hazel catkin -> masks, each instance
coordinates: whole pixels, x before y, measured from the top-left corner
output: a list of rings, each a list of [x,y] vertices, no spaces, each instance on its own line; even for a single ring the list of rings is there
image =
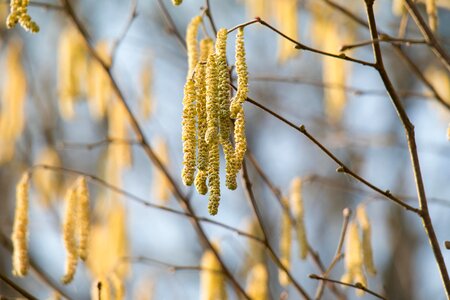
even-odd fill
[[[190,78],[198,62],[198,41],[197,43],[198,28],[202,20],[201,16],[196,16],[192,18],[187,28],[186,35],[186,44],[188,59],[188,72],[187,77]]]
[[[87,247],[89,232],[90,223],[89,202],[89,194],[87,180],[85,176],[81,176],[77,181],[76,186],[77,208],[77,232],[79,237],[78,250],[78,254],[81,259],[85,260],[87,256]]]
[[[73,280],[76,270],[78,258],[78,251],[76,237],[76,229],[77,217],[76,213],[77,205],[77,196],[75,188],[71,186],[66,193],[65,198],[66,205],[64,217],[63,228],[63,238],[64,244],[66,251],[65,274],[62,279],[63,284],[68,284]]]
[[[183,151],[184,154],[183,159],[183,166],[182,175],[183,183],[188,186],[192,185],[194,178],[196,166],[196,122],[195,85],[193,79],[188,79],[185,85],[184,93],[183,106],[182,129]]]
[[[13,275],[21,277],[25,276],[27,274],[29,265],[28,252],[28,225],[29,221],[28,217],[29,201],[29,173],[24,173],[16,187],[16,204],[15,213],[12,236],[11,237],[13,245],[13,253],[12,257],[13,269]]]
[[[238,74],[238,85],[236,94],[233,99],[231,103],[230,110],[230,114],[231,118],[235,119],[240,111],[243,103],[246,100],[248,92],[248,73],[245,55],[244,34],[244,30],[241,26],[238,30],[236,38],[236,51],[235,55],[236,63],[235,61],[237,76]]]

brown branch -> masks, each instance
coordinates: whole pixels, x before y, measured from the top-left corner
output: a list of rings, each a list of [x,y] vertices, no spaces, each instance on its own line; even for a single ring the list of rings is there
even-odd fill
[[[277,201],[283,210],[289,217],[292,224],[296,231],[298,230],[297,225],[296,227],[297,221],[292,214],[288,206],[284,203],[282,193],[279,188],[277,188],[264,171],[250,150],[247,150],[247,156],[249,160],[255,169],[258,174],[271,191],[277,200]],[[322,273],[326,272],[325,267],[317,251],[314,250],[312,246],[308,243],[308,253],[311,258],[315,264]],[[345,299],[344,295],[332,285],[330,287],[331,291],[335,294],[338,299]]]
[[[419,29],[429,45],[436,56],[446,68],[450,73],[450,58],[443,47],[440,44],[427,24],[420,14],[415,4],[410,0],[404,0],[404,4]]]
[[[24,289],[22,288],[11,280],[6,276],[0,273],[0,280],[4,282],[14,290],[26,298],[32,300],[36,300],[39,299],[35,297]]]
[[[373,67],[375,65],[369,62],[357,59],[350,57],[343,53],[339,54],[335,54],[316,49],[308,46],[293,39],[280,31],[265,21],[258,17],[253,20],[236,26],[229,30],[228,33],[232,32],[238,28],[247,26],[256,23],[258,23],[268,28],[277,34],[293,43],[296,49],[298,49],[315,53],[348,61],[360,64],[365,66],[369,66]]]
[[[212,28],[215,35],[217,35],[217,28],[215,24],[214,17],[213,19],[212,12],[210,2],[210,0],[205,0],[205,3],[204,12],[206,15],[210,23],[211,27]]]
[[[137,15],[137,0],[132,0],[131,3],[131,7],[128,19],[122,31],[119,35],[113,42],[111,48],[111,55],[112,63],[110,64],[113,64],[118,48],[125,38],[134,20],[136,19]]]
[[[380,36],[380,38],[376,40],[369,40],[356,43],[352,44],[344,45],[341,47],[340,51],[345,51],[356,48],[364,46],[371,45],[376,41],[377,42],[386,43],[390,43],[398,45],[405,44],[403,45],[409,46],[415,44],[423,44],[427,45],[427,41],[419,39],[394,38],[385,36]]]
[[[309,278],[317,280],[333,282],[334,283],[350,287],[361,290],[370,294],[380,299],[382,299],[386,300],[388,299],[379,294],[365,287],[360,283],[352,284],[346,283],[341,281],[323,277],[320,276],[315,274],[311,274],[310,273]]]
[[[142,145],[142,142],[136,140],[128,139],[123,139],[111,138],[107,137],[107,138],[91,143],[86,143],[64,142],[60,142],[56,144],[56,148],[59,149],[82,149],[91,150],[95,148],[105,146],[113,143],[116,144],[138,145]]]
[[[390,96],[399,118],[404,128],[409,150],[414,177],[416,184],[416,188],[420,207],[419,214],[421,218],[430,243],[441,275],[447,298],[450,299],[450,280],[443,256],[439,244],[437,237],[434,230],[429,212],[427,200],[420,165],[415,137],[414,128],[392,83],[390,80],[383,63],[382,53],[378,42],[374,42],[373,46],[376,68],[384,84],[386,89]],[[378,33],[373,8],[373,4],[374,0],[365,0],[368,20],[371,36],[374,40],[378,38]],[[408,2],[411,4],[410,0],[405,0]]]
[[[305,290],[295,279],[292,274],[289,270],[281,261],[272,247],[268,239],[267,231],[263,222],[262,215],[257,204],[256,198],[253,193],[252,184],[249,177],[245,161],[244,160],[242,167],[242,175],[243,187],[246,195],[249,200],[261,229],[264,239],[264,243],[272,259],[277,266],[284,272],[285,272],[289,279],[292,283],[296,289],[305,300],[311,299]]]
[[[441,96],[430,82],[430,81],[425,78],[420,69],[415,63],[403,50],[399,45],[394,44],[390,44],[394,49],[397,54],[404,60],[407,65],[411,70],[422,82],[426,86],[430,89],[438,102],[449,110],[450,110],[450,104]],[[356,23],[365,28],[369,30],[369,27],[365,20],[354,14],[346,8],[338,4],[331,0],[323,0],[326,4],[345,15]],[[383,35],[389,38],[391,38],[389,35],[382,31],[378,31],[378,35]]]
[[[177,265],[165,262],[155,259],[142,256],[138,256],[136,257],[125,257],[121,260],[128,262],[137,263],[142,263],[160,265],[167,267],[167,271],[171,272],[188,270],[199,271],[206,271],[218,273],[224,273],[220,270],[212,269],[205,268],[201,266],[178,265]]]
[[[322,277],[327,278],[330,273],[339,260],[341,260],[344,255],[342,252],[342,250],[346,234],[351,214],[351,210],[347,208],[346,207],[343,211],[343,222],[341,231],[336,251],[334,256],[329,266],[326,270],[326,271],[322,273]],[[315,296],[315,300],[319,300],[322,297],[324,289],[324,281],[321,281],[317,289]]]
[[[169,31],[169,33],[174,34],[176,38],[182,49],[187,50],[187,46],[186,45],[185,40],[178,30],[177,29],[175,24],[164,3],[163,0],[157,0],[158,5],[166,21]]]
[[[340,173],[345,173],[349,175],[358,181],[397,204],[409,211],[419,214],[420,210],[402,201],[397,197],[391,194],[389,190],[384,191],[382,190],[354,172],[348,167],[329,150],[312,135],[307,131],[304,125],[298,126],[291,122],[286,119],[280,115],[252,99],[248,97],[246,101],[268,113],[301,133],[305,136],[318,147],[330,158],[338,165],[337,171]]]

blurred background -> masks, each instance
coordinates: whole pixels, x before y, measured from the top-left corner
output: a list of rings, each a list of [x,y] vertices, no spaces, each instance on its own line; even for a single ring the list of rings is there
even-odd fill
[[[64,95],[64,43],[74,42],[76,35],[70,32],[72,23],[59,2],[31,2],[28,12],[40,27],[40,33],[30,34],[18,26],[10,30],[4,28],[9,4],[2,0],[0,4],[0,62],[1,120],[22,128],[14,135],[0,138],[0,229],[1,235],[0,272],[40,299],[55,297],[54,285],[72,299],[90,299],[92,287],[99,278],[100,259],[115,261],[114,271],[125,288],[124,299],[199,299],[201,291],[199,270],[170,270],[169,266],[199,266],[203,248],[188,218],[146,206],[95,183],[90,183],[94,246],[93,257],[79,264],[74,281],[65,287],[59,282],[64,273],[65,253],[61,230],[64,213],[64,192],[77,178],[72,173],[35,170],[30,192],[29,254],[35,268],[24,278],[13,278],[10,245],[15,203],[15,187],[22,173],[35,164],[56,165],[98,176],[151,203],[182,210],[166,183],[138,145],[115,144],[116,152],[111,154],[114,144],[103,143],[88,145],[114,137],[132,140],[136,138],[119,111],[114,115],[113,101],[94,113],[89,103],[92,93],[84,91],[100,80],[94,66],[78,79],[79,93]],[[417,206],[416,191],[404,131],[376,71],[369,67],[296,49],[267,28],[254,24],[245,28],[245,42],[250,83],[249,96],[297,125],[304,124],[310,133],[353,170],[380,188],[401,196],[413,206]],[[374,193],[345,174],[336,173],[337,165],[301,134],[253,105],[245,103],[246,129],[249,151],[273,183],[284,195],[288,194],[291,180],[297,176],[303,178],[304,221],[309,242],[327,267],[335,253],[341,229],[343,208],[354,209],[364,201],[371,222],[373,252],[377,275],[368,279],[368,287],[392,299],[446,299],[436,263],[419,218]],[[181,127],[183,87],[187,71],[187,57],[161,9],[161,2],[173,20],[177,31],[184,37],[187,25],[194,16],[201,14],[204,0],[186,0],[177,8],[168,0],[138,1],[135,18],[114,53],[112,72],[115,80],[148,138],[191,203],[197,215],[208,217],[207,198],[181,183],[182,154]],[[450,239],[450,143],[446,134],[450,123],[450,75],[426,45],[419,43],[398,47],[383,42],[382,49],[386,67],[415,126],[419,155],[432,217],[440,244]],[[330,6],[329,1],[253,0],[210,0],[212,16],[218,28],[230,28],[259,16],[283,32],[309,46],[338,54],[342,46],[370,39],[368,30]],[[79,1],[70,1],[95,45],[106,44],[106,58],[128,25],[132,2],[121,0]],[[223,228],[203,222],[207,236],[219,244],[222,258],[242,286],[246,286],[247,266],[254,258],[247,238]],[[418,40],[424,39],[414,22],[396,1],[377,0],[375,4],[378,28],[392,36]],[[239,176],[237,191],[228,191],[223,184],[219,213],[214,220],[248,232],[254,216]],[[251,182],[272,244],[278,253],[282,211],[278,202],[251,163],[247,161]],[[321,274],[311,259],[299,260],[294,237],[291,269],[294,277],[313,296],[319,282],[307,277],[310,273]],[[292,285],[281,287],[278,281],[278,271],[271,258],[265,257],[269,274],[269,299],[301,299]],[[450,1],[438,1],[439,26],[436,33],[442,45],[450,50]],[[362,1],[335,1],[365,21],[365,5]],[[345,51],[346,55],[373,62],[372,48],[368,45]],[[14,299],[21,296],[0,280],[1,299]],[[404,57],[408,57],[435,89],[434,94],[407,64]],[[228,58],[231,66],[234,62],[234,33],[228,37]],[[338,280],[346,271],[341,260],[329,275]],[[15,72],[22,78],[23,96],[13,91]],[[357,297],[352,289],[342,290],[349,300]],[[326,287],[323,299],[331,299],[335,296]],[[228,298],[238,299],[228,283]],[[450,251],[442,250],[446,261],[450,265]],[[425,18],[425,4],[416,3]],[[207,34],[213,35],[210,24],[205,20]],[[225,177],[222,156],[221,179]],[[447,107],[435,99],[437,93]],[[135,258],[127,263],[122,257]],[[206,33],[200,29],[199,39]]]

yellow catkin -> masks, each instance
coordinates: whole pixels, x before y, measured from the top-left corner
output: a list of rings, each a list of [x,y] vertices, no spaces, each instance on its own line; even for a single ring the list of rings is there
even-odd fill
[[[442,97],[447,104],[450,104],[450,77],[447,72],[447,71],[441,68],[438,68],[434,66],[430,66],[432,67],[427,68],[425,72],[425,76],[431,83],[436,90],[438,94]],[[444,120],[448,120],[448,111],[442,105],[438,105],[435,101],[430,101],[430,105],[437,109],[440,117]]]
[[[304,208],[302,190],[302,181],[300,177],[297,177],[292,180],[290,190],[290,197],[291,203],[296,220],[296,227],[297,225],[296,231],[299,249],[299,255],[301,259],[306,259],[308,252],[308,247],[307,236],[304,221]]]
[[[118,165],[120,170],[124,168],[128,167],[132,165],[132,150],[131,145],[125,142],[129,139],[128,124],[128,116],[124,105],[117,99],[113,99],[115,100],[108,110],[108,134],[109,138],[117,140],[118,141],[107,146],[111,149],[113,157]]]
[[[357,219],[360,226],[362,230],[362,245],[363,253],[364,265],[368,274],[372,276],[375,276],[377,272],[374,264],[373,257],[371,239],[371,225],[367,215],[366,210],[364,205],[358,205],[356,212]]]
[[[11,237],[13,245],[12,264],[13,262],[13,272],[14,276],[24,276],[27,274],[29,266],[28,253],[28,227],[29,219],[28,215],[29,205],[29,173],[24,173],[16,187],[16,204],[15,213],[12,236]]]
[[[208,146],[205,139],[206,135],[207,127],[206,100],[206,62],[209,55],[212,50],[213,42],[211,39],[207,38],[200,41],[200,63],[197,64],[196,71],[194,76],[197,99],[196,105],[198,125],[197,124],[198,132],[198,151],[197,164],[198,172],[195,179],[195,185],[198,192],[203,195],[207,193],[207,186],[206,182],[208,175]]]
[[[426,9],[428,16],[428,20],[430,28],[433,32],[436,32],[438,27],[438,14],[437,9],[436,0],[426,0]]]
[[[40,169],[36,169],[33,173],[32,180],[33,178],[33,183],[40,197],[41,202],[45,205],[50,204],[59,194],[61,183],[60,177],[58,173],[51,170]],[[39,154],[35,162],[36,165],[45,165],[57,167],[61,167],[61,161],[58,152],[53,148],[49,147],[42,150]]]
[[[270,13],[270,0],[245,0],[246,10],[248,18],[252,18],[259,17],[263,19],[267,19],[269,17]]]
[[[77,208],[77,216],[78,250],[78,254],[81,259],[85,260],[87,256],[87,245],[89,234],[90,219],[89,206],[89,194],[88,185],[86,177],[82,176],[78,178],[76,186]]]
[[[237,32],[236,40],[235,59],[236,70],[238,78],[238,86],[236,94],[232,100],[230,108],[230,114],[231,118],[235,119],[240,111],[242,107],[243,102],[246,100],[248,92],[248,73],[246,60],[245,56],[244,33],[244,28],[239,28]]]
[[[185,185],[190,186],[194,182],[194,178],[196,167],[196,145],[197,141],[196,132],[196,105],[195,101],[196,97],[194,80],[188,79],[185,85],[184,92],[183,106],[182,125],[183,157],[182,181]]]
[[[10,0],[10,13],[7,18],[6,22],[7,28],[11,28],[15,27],[18,22],[26,31],[33,33],[37,33],[40,29],[36,22],[33,21],[28,13],[29,0]]]
[[[359,236],[358,227],[357,223],[353,221],[349,223],[348,228],[346,241],[345,258],[345,264],[346,272],[340,280],[347,283],[353,283],[360,282],[363,286],[367,286],[367,281],[365,276],[363,272],[363,266],[364,262],[363,257],[362,243]],[[359,294],[361,292],[356,292]]]
[[[211,53],[208,58],[207,62],[206,85],[206,93],[207,131],[205,137],[205,139],[208,145],[208,158],[209,156],[208,172],[209,180],[208,178],[209,197],[208,210],[211,215],[216,215],[218,211],[220,196],[220,181],[219,172],[220,166],[219,147],[218,122],[219,108],[220,110],[218,95],[218,73],[215,54]]]
[[[142,92],[140,103],[141,113],[144,119],[149,119],[152,114],[154,110],[154,104],[152,98],[152,84],[153,76],[151,64],[147,62],[144,66],[140,74],[140,81]]]
[[[235,169],[237,173],[240,169],[241,169],[246,150],[247,150],[247,142],[245,132],[245,117],[243,108],[242,107],[237,116],[234,129],[235,149],[235,161],[236,165]]]
[[[299,40],[297,27],[298,25],[298,7],[297,0],[277,0],[274,11],[278,12],[275,15],[277,24],[281,32],[282,32],[291,38],[295,40]],[[299,53],[299,50],[295,49],[293,43],[285,38],[280,36],[278,44],[279,49],[278,52],[278,62],[283,63],[295,56]]]
[[[102,120],[106,114],[108,106],[112,100],[113,91],[111,81],[107,73],[99,62],[95,59],[91,59],[88,66],[90,79],[87,85],[87,91],[89,111],[92,117],[96,120]],[[108,43],[103,40],[96,45],[96,51],[103,61],[108,64],[110,63],[110,49]]]
[[[283,211],[282,214],[281,226],[280,241],[280,259],[282,264],[288,269],[290,269],[291,263],[291,256],[292,234],[291,236],[292,228],[292,224],[289,215]],[[287,275],[284,271],[280,269],[279,272],[279,282],[281,286],[286,286],[290,283],[289,279]],[[284,202],[288,205],[288,199],[283,199]]]
[[[258,263],[252,268],[249,274],[249,278],[246,290],[249,297],[254,300],[268,300],[268,271],[266,265],[263,263]]]
[[[113,287],[114,291],[114,299],[116,300],[120,300],[124,299],[125,293],[125,286],[123,280],[123,278],[120,278],[114,271],[109,277]]]
[[[198,62],[199,57],[198,48],[198,43],[197,39],[198,31],[199,26],[202,20],[201,16],[197,16],[192,18],[187,28],[186,37],[186,43],[188,58],[188,72],[187,77],[190,78]]]
[[[447,129],[447,140],[449,140],[450,142],[450,122]]]
[[[68,284],[73,280],[76,270],[78,258],[78,247],[76,238],[77,220],[77,196],[75,188],[71,186],[66,193],[65,198],[66,205],[65,210],[63,226],[63,238],[64,244],[66,251],[65,274],[62,279],[63,284]]]
[[[392,3],[392,11],[394,15],[399,16],[403,15],[406,11],[406,10],[403,4],[404,0],[393,0]]]
[[[200,276],[200,294],[201,292],[200,299],[203,300],[226,300],[227,298],[225,283],[223,275],[221,272],[221,266],[219,262],[212,251],[208,249],[204,253],[201,260],[201,264],[202,270]]]
[[[84,84],[86,76],[87,64],[87,47],[83,38],[75,27],[71,25],[62,32],[59,42],[58,57],[58,79],[59,107],[61,115],[65,120],[69,120],[73,118],[75,114],[74,109],[75,100],[84,92]]]
[[[163,202],[167,202],[170,198],[171,192],[171,187],[170,183],[165,175],[162,171],[157,168],[154,168],[153,180],[152,189],[154,192],[156,198]],[[168,167],[169,163],[169,157],[168,148],[167,144],[165,140],[158,138],[155,143],[155,150],[156,154],[161,162],[164,166]]]
[[[0,98],[0,148],[0,164],[6,163],[13,158],[15,151],[15,143],[23,131],[25,123],[25,103],[27,87],[26,75],[21,62],[22,44],[20,40],[12,39],[8,44],[6,54],[6,66],[5,70],[6,76]]]
[[[173,5],[177,6],[182,4],[183,0],[172,0]]]
[[[216,46],[217,64],[219,80],[219,90],[218,94],[220,106],[219,117],[220,141],[225,155],[226,165],[226,186],[231,190],[235,190],[237,186],[236,177],[234,148],[230,140],[230,136],[232,125],[230,117],[230,76],[227,63],[226,51],[227,39],[227,29],[222,28],[217,32]]]

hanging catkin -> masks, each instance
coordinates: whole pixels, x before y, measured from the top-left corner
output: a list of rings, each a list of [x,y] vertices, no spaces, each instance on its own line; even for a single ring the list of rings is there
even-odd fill
[[[6,163],[14,157],[15,149],[15,143],[23,131],[25,123],[25,103],[27,92],[27,84],[26,75],[21,62],[22,44],[20,40],[14,38],[7,42],[6,55],[6,66],[5,70],[6,76],[0,96],[0,146],[0,164]]]
[[[231,118],[235,119],[241,110],[243,102],[246,100],[248,92],[248,73],[246,61],[245,56],[244,34],[244,30],[242,27],[238,29],[236,39],[236,47],[235,60],[236,70],[238,77],[238,86],[236,94],[232,100],[230,108],[230,114]]]
[[[237,173],[240,169],[241,169],[243,160],[247,149],[247,142],[245,132],[245,117],[243,108],[242,107],[237,116],[234,129],[235,149],[235,161],[236,165],[235,169]]]
[[[29,221],[28,217],[29,201],[29,173],[24,173],[16,187],[16,204],[15,213],[12,236],[11,237],[13,245],[13,253],[12,257],[13,269],[13,275],[22,277],[27,274],[29,265],[28,254],[28,225]]]
[[[292,224],[289,215],[283,211],[282,214],[280,240],[280,259],[282,264],[288,269],[290,269],[291,261],[291,254],[292,234],[291,236],[292,228]],[[286,272],[280,269],[279,272],[279,283],[283,286],[287,286],[290,282]],[[284,197],[283,202],[288,206],[288,200]]]
[[[196,106],[198,125],[197,124],[198,132],[198,153],[197,164],[198,172],[195,179],[195,185],[198,192],[203,195],[207,193],[208,188],[206,182],[208,175],[208,146],[205,139],[207,128],[206,99],[206,62],[213,46],[213,41],[208,38],[200,41],[200,63],[197,64],[196,71],[194,75],[195,84],[197,99]]]
[[[219,80],[219,90],[218,94],[220,105],[219,117],[220,137],[220,141],[225,155],[226,165],[226,185],[231,191],[237,188],[236,176],[236,165],[235,161],[234,148],[230,140],[230,136],[232,125],[230,117],[230,76],[227,63],[226,51],[227,39],[227,29],[223,28],[217,32],[216,46],[217,64]]]
[[[63,238],[64,244],[66,251],[65,274],[62,279],[63,284],[68,284],[73,280],[76,270],[78,258],[78,248],[76,238],[77,220],[77,196],[76,191],[74,187],[70,187],[67,192],[65,198],[66,205],[63,226]]]
[[[428,20],[430,28],[433,32],[436,32],[438,27],[438,14],[437,9],[436,0],[426,0],[426,9],[428,16]]]
[[[218,125],[219,106],[218,91],[218,72],[216,62],[216,55],[212,52],[208,58],[207,62],[206,85],[206,95],[207,129],[205,139],[208,145],[208,153],[209,159],[208,172],[209,180],[208,178],[209,197],[208,210],[211,215],[216,215],[218,211],[220,196],[220,182],[219,171],[220,165],[219,148]]]
[[[363,204],[357,206],[356,214],[358,222],[362,230],[362,247],[363,253],[364,265],[368,274],[372,276],[376,276],[376,269],[373,261],[373,257],[371,241],[371,225],[368,218],[365,207]]]
[[[188,59],[188,73],[186,77],[191,78],[193,72],[198,62],[199,57],[197,37],[198,33],[198,28],[202,20],[201,16],[197,16],[192,18],[187,28],[186,37],[186,44]]]
[[[153,174],[152,185],[152,190],[156,198],[160,200],[161,202],[166,203],[170,199],[171,191],[171,186],[169,181],[166,175],[158,168],[154,168]],[[155,153],[159,159],[162,164],[167,168],[170,164],[169,157],[169,152],[167,142],[161,138],[157,138],[155,142]]]
[[[295,40],[299,40],[297,27],[298,25],[298,16],[297,18],[298,11],[297,4],[297,0],[276,0],[276,5],[274,11],[276,12],[275,17],[280,30],[282,32],[291,38]],[[280,36],[278,42],[278,62],[283,63],[295,56],[299,53],[299,50],[295,49],[293,43],[285,38]]]
[[[38,25],[33,21],[28,13],[29,0],[10,0],[10,13],[7,18],[6,22],[7,28],[11,28],[15,27],[18,22],[26,31],[33,33],[37,33],[40,29]]]
[[[268,273],[266,265],[263,263],[259,263],[254,265],[249,274],[249,278],[246,290],[249,297],[254,300],[268,300]]]
[[[290,193],[291,203],[296,220],[296,224],[297,228],[296,229],[297,237],[299,248],[299,254],[301,259],[306,259],[308,252],[308,245],[307,238],[304,221],[304,208],[302,190],[302,181],[300,177],[297,177],[292,180],[291,184]]]
[[[357,282],[361,283],[363,286],[367,286],[367,281],[365,276],[363,272],[363,263],[364,265],[363,256],[362,244],[359,235],[357,222],[353,221],[349,223],[346,241],[345,257],[345,261],[346,273],[342,276],[341,281],[351,284]],[[357,289],[357,294],[360,295],[361,291]]]
[[[196,97],[195,90],[195,85],[193,79],[188,79],[185,85],[184,92],[183,107],[182,126],[182,130],[183,152],[184,153],[183,160],[183,166],[182,175],[183,183],[188,186],[192,185],[194,178],[196,166],[196,105],[195,101]]]
[[[202,270],[200,276],[200,285],[201,300],[226,300],[227,298],[224,276],[223,277],[221,266],[219,262],[213,252],[213,251],[208,249],[204,253],[201,260],[201,266]],[[217,251],[219,250],[217,246],[218,245],[214,245]]]
[[[87,256],[87,245],[89,233],[90,218],[89,209],[89,194],[87,181],[85,175],[78,178],[76,185],[77,211],[77,233],[79,237],[78,252],[79,257],[83,260],[85,260]]]

